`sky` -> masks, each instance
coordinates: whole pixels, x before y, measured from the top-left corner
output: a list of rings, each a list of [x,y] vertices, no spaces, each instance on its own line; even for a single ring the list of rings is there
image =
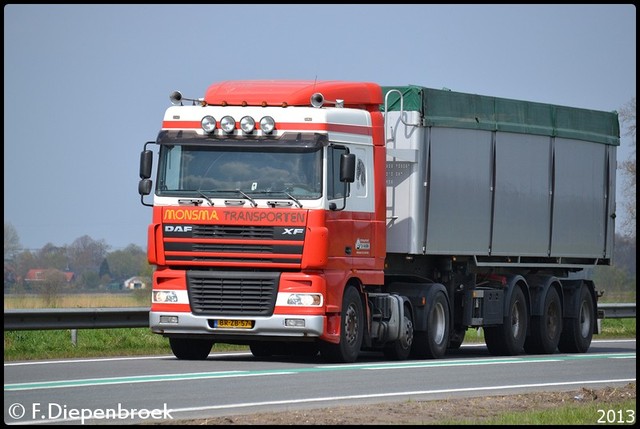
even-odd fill
[[[410,85],[605,111],[618,111],[636,95],[636,10],[633,4],[587,5],[520,4],[502,5],[329,4],[325,5],[240,4],[220,5],[80,5],[4,4],[4,220],[15,228],[23,248],[37,250],[48,244],[65,247],[84,235],[104,242],[114,251],[133,244],[146,248],[147,227],[151,220],[151,208],[142,205],[138,191],[140,153],[145,143],[156,139],[171,91],[180,90],[185,98],[203,97],[207,88],[216,81],[243,79],[282,79],[368,81],[388,86]],[[618,151],[618,162],[632,157],[631,139],[623,136]],[[624,215],[618,190],[618,227]],[[618,176],[619,191],[623,180]]]

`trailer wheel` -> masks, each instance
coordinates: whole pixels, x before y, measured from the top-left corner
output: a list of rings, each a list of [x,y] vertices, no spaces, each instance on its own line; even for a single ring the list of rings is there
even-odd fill
[[[555,352],[558,346],[562,329],[562,309],[560,297],[557,291],[554,287],[550,287],[547,292],[545,299],[542,316],[531,317],[531,323],[530,336],[525,340],[524,349],[527,353],[536,354],[550,354]]]
[[[386,358],[390,360],[405,360],[410,356],[414,333],[414,327],[409,310],[406,306],[404,309],[404,320],[401,329],[403,329],[403,333],[401,337],[385,346],[383,353]]]
[[[214,344],[214,340],[202,339],[169,338],[170,347],[173,353],[178,359],[185,360],[206,360]]]
[[[584,353],[589,349],[593,334],[596,318],[592,295],[587,287],[583,285],[580,291],[580,295],[578,317],[570,318],[565,318],[563,322],[563,328],[558,347],[561,352],[570,353]]]
[[[516,285],[511,296],[506,316],[502,325],[491,327],[485,327],[484,332],[486,345],[492,355],[505,355],[510,356],[522,353],[527,331],[527,326],[529,317],[528,314],[526,301],[522,288]]]
[[[353,287],[347,287],[344,292],[341,318],[340,343],[336,344],[322,341],[319,343],[321,355],[323,359],[329,362],[342,363],[350,363],[355,361],[358,357],[363,340],[364,330],[364,318],[363,305],[358,291]]]
[[[434,293],[429,305],[427,313],[427,331],[417,331],[414,335],[414,340],[411,352],[413,356],[420,359],[425,358],[431,358],[435,359],[443,357],[446,352],[448,344],[450,327],[449,324],[449,305],[445,293],[439,290]]]

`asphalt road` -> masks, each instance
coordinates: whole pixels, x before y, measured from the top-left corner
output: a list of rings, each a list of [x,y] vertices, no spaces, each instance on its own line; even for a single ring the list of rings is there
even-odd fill
[[[206,361],[180,361],[171,356],[60,360],[4,363],[4,421],[8,424],[129,424],[177,419],[215,417],[249,412],[287,410],[354,404],[415,400],[428,400],[501,394],[570,390],[581,387],[598,387],[624,385],[636,380],[636,340],[595,340],[586,354],[521,355],[516,357],[497,357],[490,355],[484,345],[464,345],[457,352],[437,360],[386,361],[381,354],[364,354],[355,364],[325,364],[319,358],[303,359],[257,359],[249,353],[212,353]]]

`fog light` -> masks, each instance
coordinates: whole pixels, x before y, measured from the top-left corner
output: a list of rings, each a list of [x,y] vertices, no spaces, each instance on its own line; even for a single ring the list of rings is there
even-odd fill
[[[162,323],[178,324],[178,316],[174,316],[162,315],[159,318],[159,322]]]
[[[305,320],[303,319],[285,319],[285,326],[290,327],[305,327]]]

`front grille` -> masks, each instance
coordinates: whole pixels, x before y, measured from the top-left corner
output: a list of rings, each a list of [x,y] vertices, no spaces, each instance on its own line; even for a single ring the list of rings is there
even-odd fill
[[[191,225],[187,226],[165,225],[164,236],[164,250],[167,263],[184,263],[195,264],[208,263],[271,264],[278,264],[282,267],[286,265],[292,268],[301,264],[305,233],[305,229],[285,226],[246,226],[224,225]],[[175,229],[168,230],[169,226]]]
[[[187,271],[187,278],[188,291],[192,312],[201,315],[258,316],[272,316],[276,301],[280,272],[237,272],[215,271]]]
[[[231,225],[193,225],[193,238],[234,238],[257,239],[274,239],[275,228],[271,226],[249,226],[243,225],[239,226]]]

